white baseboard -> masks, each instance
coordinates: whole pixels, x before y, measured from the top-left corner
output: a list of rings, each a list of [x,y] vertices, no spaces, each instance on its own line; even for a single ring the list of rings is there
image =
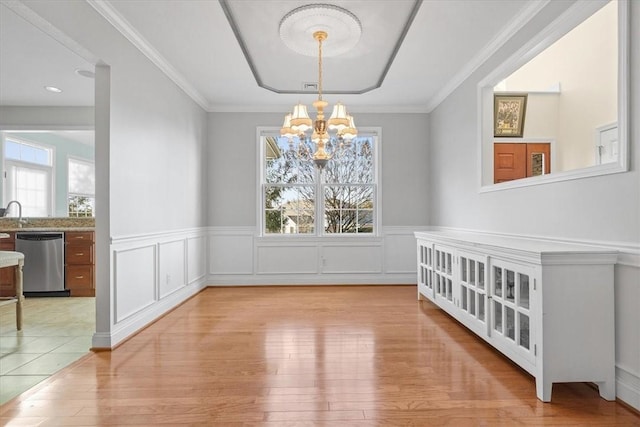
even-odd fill
[[[337,275],[328,274],[318,275],[287,274],[239,275],[210,275],[208,282],[209,286],[241,285],[248,286],[258,285],[262,286],[267,285],[371,285],[416,285],[416,273],[408,274],[365,274],[349,275],[345,274]]]
[[[110,333],[99,333],[97,332],[93,335],[92,344],[93,349],[112,349],[127,338],[133,335],[202,290],[206,288],[205,280],[201,280],[196,283],[184,287],[174,292],[166,297],[128,317],[118,324],[113,326]]]
[[[95,332],[92,338],[92,349],[112,349],[111,340],[111,334],[106,332]]]
[[[640,411],[640,377],[618,366],[616,368],[616,394],[619,399],[634,408]]]
[[[107,299],[97,292],[96,307],[99,313],[110,313],[108,325],[101,323],[100,316],[96,325],[97,330],[92,339],[92,346],[96,349],[110,349],[180,304],[206,287],[207,279],[206,228],[196,228],[154,233],[112,237],[110,247],[110,290]]]

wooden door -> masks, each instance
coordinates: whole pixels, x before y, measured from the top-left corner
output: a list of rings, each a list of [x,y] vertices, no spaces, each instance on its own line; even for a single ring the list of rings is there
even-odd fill
[[[498,183],[518,179],[546,174],[550,173],[550,143],[494,143],[494,183]]]
[[[527,170],[526,165],[527,156],[526,149],[527,144],[517,143],[494,143],[494,183],[498,183],[518,179],[525,178]]]

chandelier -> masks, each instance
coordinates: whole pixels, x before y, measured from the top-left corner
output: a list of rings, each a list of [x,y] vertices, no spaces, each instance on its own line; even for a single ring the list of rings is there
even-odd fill
[[[319,169],[323,169],[333,156],[326,150],[332,136],[329,132],[333,132],[338,141],[338,147],[348,146],[353,138],[357,136],[357,130],[355,126],[353,117],[347,113],[346,107],[340,102],[335,104],[330,118],[326,121],[324,112],[329,103],[324,101],[322,95],[322,43],[329,37],[326,31],[318,30],[313,33],[313,37],[318,43],[318,99],[311,104],[316,110],[316,117],[313,121],[309,115],[306,105],[299,103],[293,107],[293,112],[285,115],[284,122],[280,132],[281,136],[287,137],[291,144],[294,137],[298,137],[302,142],[311,134],[311,140],[315,145],[315,151],[311,157],[314,163]]]

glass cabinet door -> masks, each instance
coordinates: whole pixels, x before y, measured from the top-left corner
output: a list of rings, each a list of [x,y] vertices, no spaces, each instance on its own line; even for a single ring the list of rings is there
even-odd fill
[[[492,270],[491,283],[491,310],[492,318],[491,327],[492,336],[502,337],[526,353],[533,355],[531,335],[531,310],[533,275],[527,269],[519,266],[494,261]]]
[[[476,320],[485,324],[487,317],[486,309],[487,305],[487,293],[485,288],[486,278],[486,257],[464,253],[460,252],[459,263],[460,261],[460,308]]]
[[[418,246],[418,282],[419,292],[428,297],[433,298],[434,281],[433,251],[432,244],[425,242],[420,242]]]
[[[435,268],[433,273],[434,287],[434,292],[436,299],[440,298],[453,304],[453,271],[455,258],[452,250],[447,249],[436,246],[434,248]]]

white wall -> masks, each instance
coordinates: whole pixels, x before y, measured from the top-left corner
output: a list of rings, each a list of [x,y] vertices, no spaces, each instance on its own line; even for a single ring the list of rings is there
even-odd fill
[[[97,73],[96,118],[97,219],[97,329],[93,346],[111,347],[189,296],[204,286],[204,244],[192,244],[206,234],[206,170],[204,166],[206,147],[206,114],[201,108],[106,21],[88,3],[70,0],[53,2],[25,1],[28,7],[93,55],[106,71]]]
[[[637,308],[640,304],[640,175],[637,168],[640,163],[640,127],[636,125],[640,120],[640,86],[632,83],[630,96],[632,117],[630,121],[631,171],[623,173],[493,192],[479,193],[478,161],[480,146],[477,130],[477,84],[564,9],[569,3],[551,2],[538,18],[524,28],[431,113],[430,156],[429,155],[430,191],[422,193],[430,199],[429,208],[431,224],[438,226],[586,241],[615,247],[623,251],[622,261],[616,268],[615,294],[616,300],[616,355],[618,396],[640,410],[640,312]],[[640,3],[631,1],[631,82],[640,82]]]
[[[381,143],[382,229],[379,237],[317,239],[298,236],[294,238],[269,237],[261,238],[257,229],[258,195],[258,143],[256,139],[256,127],[279,127],[284,114],[258,113],[209,113],[209,224],[211,225],[209,271],[212,283],[224,284],[323,283],[415,283],[415,246],[414,231],[428,224],[428,199],[415,196],[427,190],[428,134],[428,118],[426,114],[356,114],[359,127],[380,127],[382,131]]]

